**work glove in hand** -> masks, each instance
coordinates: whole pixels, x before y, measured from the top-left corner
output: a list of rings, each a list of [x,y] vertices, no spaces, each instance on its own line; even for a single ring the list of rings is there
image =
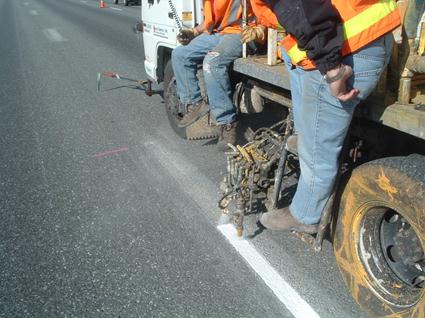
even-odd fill
[[[242,43],[246,43],[252,41],[264,41],[265,39],[265,27],[258,25],[256,26],[246,26],[242,29],[241,36],[241,41]]]
[[[199,33],[195,28],[190,28],[192,29],[182,29],[177,36],[177,40],[180,44],[184,45],[188,45]]]

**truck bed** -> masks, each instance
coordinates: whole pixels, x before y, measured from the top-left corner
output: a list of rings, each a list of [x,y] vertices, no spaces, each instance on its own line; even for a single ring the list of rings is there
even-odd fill
[[[361,112],[360,116],[403,132],[420,138],[425,140],[425,114],[424,107],[418,107],[413,104],[406,105],[406,104],[395,103],[387,106],[381,105],[375,105],[375,103],[369,103],[369,112]],[[272,66],[267,65],[267,55],[262,56],[250,56],[246,58],[237,59],[234,63],[233,70],[241,74],[286,90],[290,90],[289,76],[286,68],[282,62]]]
[[[250,56],[246,58],[241,58],[236,60],[233,67],[234,71],[242,74],[262,81],[290,91],[290,85],[288,72],[287,70],[282,62],[276,65],[272,66],[267,65],[267,56],[265,55],[263,56]]]

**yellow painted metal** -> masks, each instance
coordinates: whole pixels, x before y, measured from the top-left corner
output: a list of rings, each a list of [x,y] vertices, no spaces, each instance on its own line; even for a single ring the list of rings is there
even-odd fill
[[[420,33],[419,44],[418,53],[419,55],[423,55],[425,50],[425,22],[422,22],[421,24]]]

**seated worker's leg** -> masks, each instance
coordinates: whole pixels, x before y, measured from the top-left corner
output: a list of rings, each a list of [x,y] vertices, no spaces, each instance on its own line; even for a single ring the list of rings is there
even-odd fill
[[[206,55],[203,63],[203,67],[205,82],[208,94],[210,109],[218,125],[220,125],[221,135],[219,142],[219,147],[224,150],[228,142],[234,144],[236,141],[238,122],[236,118],[236,109],[233,103],[231,85],[229,75],[229,67],[231,63],[242,55],[242,44],[240,38],[240,34],[232,34],[220,35],[216,35],[221,41]]]
[[[203,103],[203,101],[200,88],[198,83],[197,72],[198,65],[201,64],[206,54],[211,50],[219,43],[219,39],[214,35],[202,34],[192,40],[188,45],[176,47],[172,52],[172,64],[174,73],[176,78],[177,90],[181,103],[187,107],[187,113],[179,124],[183,125],[190,124],[191,121],[196,120],[197,112],[206,107]]]
[[[301,171],[301,175],[295,195],[289,208],[274,211],[267,217],[267,212],[260,221],[267,227],[285,230],[293,229],[298,230],[304,230],[303,226],[317,223],[331,194],[338,168],[338,160],[351,120],[356,105],[373,91],[389,59],[392,43],[392,36],[384,36],[356,53],[345,58],[342,63],[352,66],[354,74],[348,81],[348,86],[358,88],[360,93],[357,99],[346,102],[341,102],[336,98],[332,96],[328,85],[318,71],[305,72],[303,76],[303,92],[299,117],[299,126],[298,147]]]

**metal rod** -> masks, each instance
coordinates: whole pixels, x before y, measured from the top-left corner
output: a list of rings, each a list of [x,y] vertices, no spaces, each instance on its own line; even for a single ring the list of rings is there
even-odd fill
[[[152,89],[152,81],[148,80],[147,83],[147,87],[145,91],[148,96],[151,96],[155,93],[154,92]]]
[[[101,81],[102,76],[120,80],[123,80],[136,83],[142,87],[144,88],[146,95],[151,96],[158,93],[158,91],[153,90],[152,87],[152,81],[150,80],[140,80],[127,77],[123,76],[121,76],[117,73],[111,72],[101,72],[103,73],[98,73],[97,78],[97,90],[100,91]]]
[[[243,199],[241,195],[238,199],[237,204],[237,211],[235,214],[236,219],[235,219],[237,234],[238,237],[242,237],[243,233],[244,225],[243,227],[244,216],[245,204]]]
[[[290,135],[291,135],[293,131],[292,112],[289,108],[289,113],[287,117],[287,122],[285,132],[284,139],[282,143],[281,156],[280,156],[276,174],[275,177],[274,187],[272,197],[272,209],[275,209],[277,206],[277,202],[278,202],[282,184],[282,181],[285,171],[286,164],[288,152],[286,146],[287,141]]]
[[[326,203],[324,210],[320,219],[318,228],[318,232],[314,241],[313,247],[316,252],[320,252],[321,251],[325,233],[331,221],[334,209],[336,196],[339,188],[340,188],[343,171],[342,169],[343,167],[344,158],[343,154],[346,153],[349,147],[349,139],[350,138],[346,137],[344,143],[338,162],[338,169],[333,188],[331,195]]]
[[[277,202],[278,202],[282,184],[282,180],[285,172],[286,163],[288,151],[287,152],[286,146],[283,146],[281,156],[279,160],[277,171],[275,178],[275,182],[272,197],[272,209],[275,209],[277,206]],[[287,139],[288,138],[285,138],[284,143],[285,144]]]
[[[253,213],[252,212],[253,203],[254,187],[255,168],[255,166],[252,166],[252,171],[250,179],[250,189],[249,206],[249,214]]]
[[[242,5],[243,6],[242,11],[242,27],[245,28],[247,24],[247,0],[243,0]],[[242,53],[242,57],[245,58],[247,57],[247,47],[246,43],[243,43]]]
[[[335,186],[333,191],[331,195],[326,204],[325,209],[321,217],[318,229],[318,232],[314,241],[313,247],[316,252],[320,252],[322,247],[322,245],[326,231],[327,228],[330,223],[331,218],[335,199],[337,186]]]

